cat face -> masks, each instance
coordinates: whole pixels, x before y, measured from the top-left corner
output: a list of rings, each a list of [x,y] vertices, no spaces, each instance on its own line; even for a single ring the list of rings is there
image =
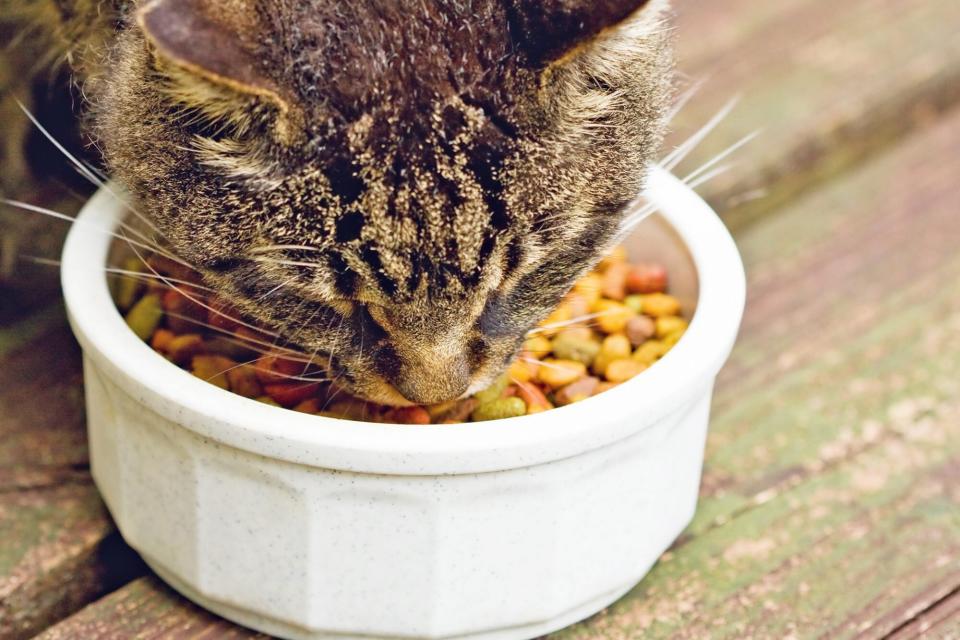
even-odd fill
[[[552,310],[577,277],[594,265],[615,239],[625,206],[640,192],[645,165],[656,148],[669,89],[670,60],[661,20],[663,2],[565,3],[509,1],[370,3],[349,10],[318,0],[289,7],[244,0],[216,4],[216,13],[188,0],[157,0],[140,10],[138,24],[124,31],[102,78],[96,80],[95,130],[111,169],[179,255],[196,266],[208,283],[246,314],[280,331],[291,344],[324,357],[341,385],[357,395],[387,404],[434,403],[474,392],[489,383],[517,353],[527,332]]]

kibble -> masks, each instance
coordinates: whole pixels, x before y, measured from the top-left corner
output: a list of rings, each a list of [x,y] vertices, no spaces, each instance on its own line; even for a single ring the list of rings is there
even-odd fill
[[[141,340],[148,341],[163,319],[163,310],[159,296],[152,294],[144,296],[132,306],[125,318],[126,322],[130,328]]]
[[[641,310],[644,314],[657,318],[667,316],[675,316],[679,314],[681,309],[680,303],[675,297],[662,293],[654,293],[642,297]]]
[[[579,379],[558,390],[555,395],[556,400],[558,405],[567,405],[587,398],[594,395],[600,382],[599,378],[591,376],[587,376]]]
[[[586,336],[576,330],[568,330],[558,335],[552,342],[552,352],[558,358],[564,360],[572,360],[580,362],[589,366],[597,356],[601,348],[600,342],[588,334]]]
[[[495,401],[479,405],[473,412],[471,417],[476,421],[481,421],[494,420],[521,416],[527,414],[527,409],[523,400],[518,397],[512,397],[508,398],[502,398]]]
[[[594,306],[594,311],[597,315],[597,324],[602,331],[609,334],[623,331],[630,318],[636,315],[635,311],[626,305],[613,300],[601,299]]]
[[[124,278],[116,289],[116,301],[132,331],[167,359],[216,386],[269,405],[320,416],[411,425],[446,424],[500,419],[540,413],[579,402],[625,383],[655,364],[681,339],[688,327],[678,299],[667,292],[668,274],[661,264],[628,262],[626,252],[618,247],[592,271],[578,280],[561,304],[530,333],[518,358],[486,388],[472,396],[428,406],[386,407],[351,396],[325,379],[324,367],[302,354],[281,348],[263,350],[276,342],[273,334],[256,328],[227,302],[205,293],[197,276],[181,265],[161,256],[148,257],[149,268],[135,259],[121,263],[125,274],[155,270],[178,284],[178,292],[167,283]]]
[[[630,342],[634,347],[639,346],[644,342],[657,334],[657,326],[652,318],[642,315],[638,315],[629,319],[625,328],[625,333]]]
[[[544,361],[538,372],[538,379],[549,387],[554,389],[565,386],[586,375],[586,365],[580,361],[571,360],[555,359],[551,358]]]
[[[640,373],[647,368],[647,365],[631,358],[625,358],[612,361],[607,367],[605,373],[606,379],[610,382],[617,383],[621,383],[626,381]]]

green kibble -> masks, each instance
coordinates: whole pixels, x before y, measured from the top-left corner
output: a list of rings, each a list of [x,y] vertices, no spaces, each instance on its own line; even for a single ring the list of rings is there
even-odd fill
[[[622,303],[638,314],[642,313],[643,303],[643,295],[628,295]]]
[[[115,291],[116,303],[119,308],[123,310],[129,309],[135,302],[137,297],[145,287],[144,282],[139,278],[131,274],[121,274],[117,283]],[[124,271],[137,272],[142,272],[143,268],[143,262],[136,258],[129,258],[124,260],[121,266]]]
[[[560,359],[577,361],[589,366],[596,357],[600,350],[600,343],[594,340],[560,334],[553,342],[553,354]]]
[[[161,321],[163,313],[160,297],[154,294],[149,294],[140,299],[130,310],[125,317],[126,322],[130,328],[140,339],[145,341],[149,340]]]
[[[503,392],[509,384],[509,376],[505,374],[495,380],[490,386],[483,390],[478,392],[474,396],[481,406],[498,400]]]
[[[518,397],[510,397],[495,400],[478,406],[473,412],[471,416],[474,421],[484,421],[501,419],[525,415],[527,411],[526,405],[522,399]]]

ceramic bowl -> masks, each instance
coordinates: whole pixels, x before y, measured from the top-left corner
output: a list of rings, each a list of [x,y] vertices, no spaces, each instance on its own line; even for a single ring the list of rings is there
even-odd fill
[[[111,193],[100,191],[83,209],[67,240],[62,260],[62,282],[71,324],[83,350],[92,474],[123,537],[165,581],[194,602],[241,624],[289,639],[370,638],[528,639],[571,624],[603,608],[634,587],[687,524],[695,511],[713,383],[735,340],[744,305],[745,281],[741,260],[729,233],[709,206],[670,173],[653,170],[646,195],[661,211],[640,225],[625,243],[634,255],[663,262],[670,271],[673,291],[694,311],[688,332],[662,360],[634,379],[594,398],[536,415],[467,425],[409,426],[350,422],[292,412],[240,397],[203,382],[165,360],[131,333],[113,305],[103,267],[124,208]]]

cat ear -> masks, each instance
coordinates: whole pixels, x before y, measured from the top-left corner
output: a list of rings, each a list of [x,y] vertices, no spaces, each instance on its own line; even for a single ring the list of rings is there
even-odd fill
[[[292,111],[290,102],[283,97],[278,84],[265,73],[255,53],[245,43],[252,35],[243,31],[255,28],[244,24],[243,2],[210,3],[209,9],[197,0],[151,0],[137,12],[137,21],[145,37],[157,56],[171,67],[178,85],[175,90],[184,101],[217,118],[240,119],[239,111],[250,104],[250,98],[259,98],[274,106],[279,112],[278,125],[288,120]]]
[[[545,64],[557,59],[598,34],[604,29],[625,20],[652,0],[507,0],[511,18],[511,28],[530,60],[537,64]]]

